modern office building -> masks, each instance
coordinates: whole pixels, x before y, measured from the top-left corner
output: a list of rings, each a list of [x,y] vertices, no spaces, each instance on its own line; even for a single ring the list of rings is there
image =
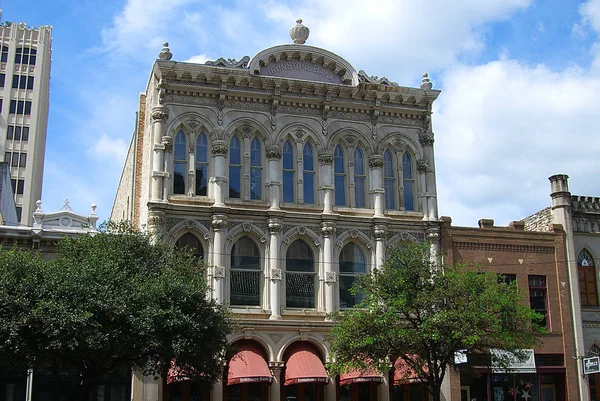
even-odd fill
[[[140,96],[138,119],[114,202],[111,220],[130,220],[136,228],[145,229],[176,247],[191,247],[206,263],[212,298],[230,306],[241,327],[239,333],[229,340],[237,345],[243,358],[232,358],[222,380],[210,386],[180,381],[174,374],[157,381],[136,372],[133,387],[133,400],[273,400],[383,400],[427,399],[421,387],[406,382],[397,368],[384,375],[328,378],[323,366],[331,359],[327,335],[332,325],[326,314],[354,306],[358,300],[349,290],[356,277],[382,265],[388,248],[402,241],[432,240],[435,253],[439,244],[433,131],[431,117],[432,104],[439,95],[425,73],[419,88],[403,87],[387,79],[370,76],[333,52],[304,44],[310,32],[299,20],[289,33],[294,43],[271,47],[238,61],[224,58],[202,64],[175,61],[167,43],[152,67],[145,93]]]
[[[51,61],[52,27],[48,26],[33,28],[23,23],[4,22],[0,26],[0,157],[9,164],[11,180],[18,220],[23,225],[32,225],[36,203],[41,197],[49,102],[49,86]]]

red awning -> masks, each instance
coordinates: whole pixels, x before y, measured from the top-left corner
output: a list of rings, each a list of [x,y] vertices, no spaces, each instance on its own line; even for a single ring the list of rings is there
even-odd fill
[[[414,371],[414,369],[410,368],[406,362],[401,358],[397,358],[394,364],[394,385],[406,383],[412,383],[420,380],[420,378],[417,372]],[[423,369],[426,371],[426,368]]]
[[[284,385],[288,385],[311,382],[328,382],[328,377],[322,362],[318,355],[311,349],[309,345],[299,343],[291,353],[286,363],[285,378]]]
[[[269,369],[267,363],[262,355],[262,351],[259,346],[249,343],[243,343],[238,346],[240,350],[230,359],[228,374],[227,385],[232,385],[245,383],[264,382],[271,382],[273,378]]]
[[[375,370],[368,369],[364,371],[352,371],[340,374],[340,385],[346,385],[354,383],[369,382],[383,382],[383,377],[380,373]]]

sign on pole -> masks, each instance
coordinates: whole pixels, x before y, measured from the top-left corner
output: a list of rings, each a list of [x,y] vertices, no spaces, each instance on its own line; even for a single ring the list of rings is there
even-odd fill
[[[589,374],[600,373],[600,357],[596,356],[594,357],[585,358],[583,359],[584,369],[584,374]]]

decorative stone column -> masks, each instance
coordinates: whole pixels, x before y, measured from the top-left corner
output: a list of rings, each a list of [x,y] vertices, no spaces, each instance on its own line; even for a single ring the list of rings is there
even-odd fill
[[[354,154],[355,146],[353,145],[354,141],[354,137],[350,135],[351,141],[346,138],[347,144],[347,154],[348,166],[347,173],[349,193],[349,200],[348,204],[353,208],[357,207],[356,206],[356,191],[354,177]]]
[[[419,190],[418,195],[418,200],[421,205],[421,209],[423,212],[423,220],[428,222],[429,218],[428,199],[427,184],[426,175],[428,167],[428,159],[418,159],[416,160],[418,175],[418,186]]]
[[[272,145],[267,148],[266,154],[268,163],[269,175],[270,179],[268,185],[269,186],[268,190],[270,206],[271,210],[280,210],[280,189],[282,185],[282,168],[281,164],[282,148],[276,145]]]
[[[225,197],[228,197],[228,190],[227,165],[228,145],[226,141],[222,140],[215,140],[212,144],[212,153],[214,160],[214,179],[210,178],[213,185],[214,203],[215,206],[223,206]]]
[[[328,150],[324,150],[319,153],[318,157],[320,165],[320,182],[321,184],[319,188],[323,193],[323,213],[327,213],[329,214],[333,213],[334,194],[333,175],[333,170],[332,166],[333,160],[333,153]]]
[[[218,303],[223,304],[226,300],[225,284],[226,282],[226,269],[224,261],[224,256],[225,252],[224,247],[227,231],[228,219],[226,215],[220,214],[214,214],[211,223],[214,234],[213,261],[212,272],[212,279],[213,297]]]
[[[439,266],[440,246],[440,234],[438,228],[434,228],[427,231],[427,237],[430,242],[430,254],[431,262],[436,264],[436,266]]]
[[[283,225],[282,219],[274,217],[268,219],[268,226],[270,234],[270,244],[269,248],[270,254],[269,263],[270,285],[270,306],[271,312],[270,319],[276,320],[281,318],[281,293],[282,281],[281,240],[280,238]]]
[[[190,198],[195,195],[195,140],[193,143],[190,139],[188,150],[188,178],[187,182],[189,183],[188,186],[187,194]]]
[[[166,120],[168,119],[169,113],[168,108],[163,106],[159,106],[152,109],[151,116],[153,123],[153,147],[152,180],[151,201],[157,202],[162,201],[163,189],[163,179],[164,175],[163,164],[163,154],[164,148],[162,142],[162,137],[165,136],[166,128]]]
[[[162,144],[164,151],[164,155],[163,157],[164,161],[164,165],[163,169],[164,173],[163,184],[163,201],[168,201],[168,195],[171,189],[171,177],[169,173],[169,167],[172,162],[173,138],[169,136],[162,136]]]
[[[249,128],[250,127],[244,127],[242,132],[243,146],[243,159],[242,163],[243,175],[243,200],[250,200],[251,196],[250,189],[250,161],[251,143],[253,136]]]
[[[269,366],[273,379],[269,389],[270,396],[268,401],[280,401],[281,389],[281,372],[284,366],[284,362],[269,362]]]
[[[383,266],[385,259],[385,239],[387,231],[387,226],[383,224],[376,224],[373,228],[373,232],[376,243],[375,250],[375,269],[379,269]]]
[[[427,220],[432,221],[437,221],[437,196],[436,189],[434,155],[433,150],[434,136],[429,122],[427,124],[427,131],[421,132],[419,136],[419,140],[423,148],[424,157],[427,161],[427,166],[425,170],[426,180],[426,185],[424,189],[427,202],[427,208],[423,210],[425,221],[425,216],[427,216]],[[429,116],[427,121],[430,121]]]
[[[383,167],[384,163],[382,155],[374,155],[369,158],[370,178],[372,188],[372,192],[374,196],[374,217],[384,217],[384,211],[385,203],[384,194],[385,194],[383,182]]]
[[[165,221],[165,212],[158,210],[152,209],[148,211],[147,224],[147,229],[154,243],[158,242],[164,233]]]
[[[398,178],[398,193],[397,191],[398,199],[398,210],[405,210],[404,178],[402,159],[405,152],[407,145],[405,141],[398,138],[393,142],[397,160],[398,160],[396,173]]]
[[[334,269],[333,258],[333,242],[336,232],[336,223],[331,221],[326,221],[321,224],[321,231],[324,237],[323,251],[324,253],[323,259],[325,279],[325,312],[330,313],[334,312],[335,296],[337,277],[336,270]]]

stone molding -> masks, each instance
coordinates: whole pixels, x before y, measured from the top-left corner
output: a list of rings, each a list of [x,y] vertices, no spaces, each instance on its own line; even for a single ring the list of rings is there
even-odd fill
[[[220,140],[214,140],[212,144],[212,154],[215,156],[222,156],[226,157],[228,153],[228,145],[226,141]]]
[[[462,249],[482,251],[510,252],[515,253],[527,253],[548,254],[552,254],[556,251],[554,247],[539,246],[520,244],[508,244],[486,243],[464,242],[454,242],[454,244],[458,249]]]
[[[280,160],[282,156],[282,148],[277,145],[272,145],[267,148],[266,152],[266,156],[267,160]]]
[[[153,108],[151,113],[151,117],[154,122],[166,122],[169,116],[169,112],[167,108],[163,106],[160,106]]]
[[[333,153],[330,151],[326,150],[323,151],[319,152],[318,157],[320,164],[327,165],[331,165],[333,162]]]
[[[383,156],[379,155],[374,155],[369,158],[369,167],[373,169],[374,168],[383,168],[384,164]]]

